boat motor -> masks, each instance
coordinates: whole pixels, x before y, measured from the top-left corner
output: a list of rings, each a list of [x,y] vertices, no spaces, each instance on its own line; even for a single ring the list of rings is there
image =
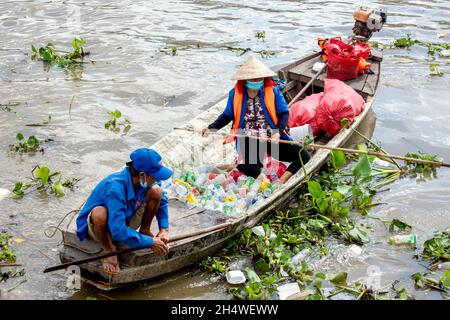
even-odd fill
[[[387,11],[383,9],[377,9],[377,10],[364,6],[358,6],[353,15],[355,20],[355,24],[353,28],[354,38],[359,38],[367,42],[372,36],[374,32],[379,32],[387,21]]]

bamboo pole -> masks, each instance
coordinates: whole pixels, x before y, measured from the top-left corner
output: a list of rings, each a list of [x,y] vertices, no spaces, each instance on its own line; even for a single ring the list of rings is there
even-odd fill
[[[325,64],[307,84],[302,89],[293,99],[289,102],[288,107],[289,108],[299,99],[314,82],[319,76],[326,68],[328,64],[328,62],[325,63]]]
[[[308,144],[308,147],[314,149],[324,149],[332,151],[341,151],[345,153],[355,154],[370,155],[378,157],[384,157],[403,161],[413,163],[423,164],[430,165],[438,167],[450,167],[450,163],[441,161],[434,161],[418,159],[407,157],[383,153],[359,150],[346,148],[336,147],[332,147],[325,145],[312,144]],[[224,137],[231,136],[238,138],[247,138],[262,141],[278,144],[277,143],[296,145],[303,147],[302,143],[295,141],[281,140],[277,141],[271,138],[259,137],[252,136],[239,134],[229,134],[214,132],[210,132],[206,135],[216,135]],[[195,133],[201,133],[200,130],[185,128],[174,128],[174,130],[180,130]]]
[[[47,268],[42,272],[45,273],[51,272],[62,269],[65,269],[70,266],[74,265],[78,265],[94,261],[105,258],[122,254],[128,253],[139,250],[141,250],[144,248],[129,248],[106,253],[97,256],[91,257],[84,259],[73,261],[66,263]],[[169,243],[182,240],[201,235],[211,232],[225,229],[232,224],[230,223],[225,223],[210,227],[199,230],[174,236],[169,239]]]

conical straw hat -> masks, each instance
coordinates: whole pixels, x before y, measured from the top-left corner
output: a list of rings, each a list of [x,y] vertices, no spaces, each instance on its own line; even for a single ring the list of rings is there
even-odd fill
[[[230,80],[245,80],[261,78],[272,77],[277,75],[254,56],[252,56],[245,62],[237,72]]]

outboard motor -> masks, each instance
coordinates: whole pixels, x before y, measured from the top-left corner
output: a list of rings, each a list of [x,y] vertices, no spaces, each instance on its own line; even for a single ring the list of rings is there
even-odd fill
[[[364,6],[359,6],[354,13],[353,16],[355,20],[355,24],[353,28],[354,38],[358,38],[362,40],[367,41],[371,38],[374,32],[379,32],[387,21],[387,11],[383,9],[374,10],[374,9]]]

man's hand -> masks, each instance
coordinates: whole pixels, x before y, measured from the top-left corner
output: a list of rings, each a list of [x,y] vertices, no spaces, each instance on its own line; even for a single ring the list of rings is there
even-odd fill
[[[158,237],[154,237],[153,240],[152,250],[159,255],[163,256],[168,254],[169,249],[167,244],[162,240]]]
[[[169,230],[164,228],[161,228],[157,235],[155,236],[161,238],[161,240],[165,242],[167,245],[169,241]]]
[[[276,133],[274,133],[271,137],[271,142],[274,143],[279,143],[280,139],[280,133],[278,132]]]

